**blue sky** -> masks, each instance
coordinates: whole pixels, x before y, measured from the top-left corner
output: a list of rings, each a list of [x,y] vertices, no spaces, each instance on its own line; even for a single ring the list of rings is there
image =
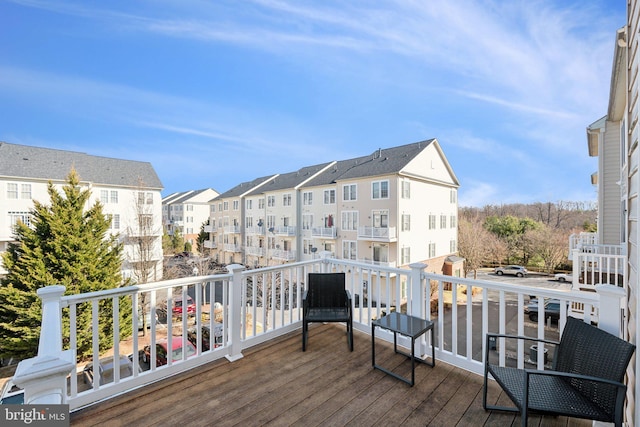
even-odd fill
[[[289,172],[305,166],[369,154],[375,150],[437,137],[460,182],[460,206],[482,206],[489,204],[596,200],[590,177],[598,165],[587,153],[586,127],[606,114],[616,30],[625,24],[625,0],[504,0],[290,1],[286,0],[216,1],[167,0],[98,2],[43,0],[0,1],[0,141],[83,152],[95,155],[151,162],[164,185],[164,193],[211,187],[222,193],[241,182],[269,174]]]

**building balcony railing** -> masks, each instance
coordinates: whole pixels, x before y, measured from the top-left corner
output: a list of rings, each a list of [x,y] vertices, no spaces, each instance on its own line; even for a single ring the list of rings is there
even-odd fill
[[[223,246],[223,250],[227,252],[242,252],[242,248],[240,245],[234,244],[224,244]]]
[[[204,232],[209,233],[213,232],[214,231],[214,227],[211,225],[204,225]]]
[[[358,228],[358,240],[365,240],[387,242],[393,242],[397,241],[396,228],[394,227],[380,227],[362,226]]]
[[[245,254],[251,256],[256,256],[263,257],[265,254],[265,248],[261,247],[257,247],[247,246],[249,247],[245,247]]]
[[[253,226],[251,227],[246,227],[245,230],[246,234],[257,235],[264,235],[265,233],[265,227],[263,226]]]
[[[191,277],[75,295],[63,296],[65,287],[56,285],[41,288],[37,292],[43,302],[41,330],[38,357],[20,362],[13,381],[25,389],[25,403],[67,403],[72,411],[222,358],[232,362],[242,358],[246,349],[301,328],[301,302],[308,272],[344,272],[350,295],[365,295],[354,307],[353,327],[363,333],[370,334],[372,320],[394,310],[434,321],[435,326],[435,343],[425,336],[416,343],[416,354],[427,355],[435,345],[437,363],[447,363],[481,376],[483,372],[484,337],[489,332],[535,336],[542,339],[557,339],[569,315],[578,316],[591,323],[594,310],[599,309],[598,326],[622,337],[621,327],[626,298],[622,289],[612,285],[599,285],[595,292],[571,291],[470,279],[426,273],[424,264],[412,264],[410,269],[391,268],[359,262],[327,258],[328,253],[321,253],[319,259],[249,270],[241,265],[228,265],[226,273],[207,276]],[[109,384],[101,385],[100,372],[95,372],[93,386],[84,386],[82,379],[76,381],[76,372],[82,372],[83,364],[77,346],[82,329],[76,322],[78,310],[92,307],[91,314],[90,359],[98,360],[101,353],[99,346],[99,306],[113,306],[112,326],[113,354],[132,354],[133,374],[124,378],[116,371]],[[192,352],[181,352],[163,365],[157,359],[156,346],[171,330],[176,344],[184,348],[191,342],[186,332],[196,321],[218,332],[214,346],[205,346],[200,332],[196,332]],[[502,364],[543,369],[548,366],[543,355],[553,360],[552,348],[547,356],[545,345],[540,345],[532,361],[532,350],[523,346],[507,347],[500,337],[493,348]],[[146,335],[120,331],[141,329],[139,308],[144,300],[152,319],[166,307],[172,307],[177,297],[185,301],[190,295],[195,303],[195,313],[184,312],[152,323]],[[523,308],[530,297],[560,299],[560,313],[557,325],[547,322],[542,304],[537,321],[530,321]],[[126,326],[120,324],[119,307],[127,307]],[[378,331],[376,338],[393,342],[393,334]],[[398,336],[398,345],[409,348],[410,340]],[[137,357],[148,343],[150,352],[146,358]],[[575,304],[581,304],[583,311],[578,315],[570,309]],[[626,399],[636,403],[633,386]],[[70,372],[72,379],[68,391],[66,385]],[[63,343],[68,343],[69,350],[62,351]]]
[[[296,234],[296,227],[294,226],[276,226],[278,227],[273,227],[273,233],[280,236],[295,236]]]
[[[337,228],[335,227],[313,227],[311,230],[311,235],[314,237],[324,238],[335,239],[337,235]]]
[[[209,249],[213,249],[217,248],[217,242],[216,242],[209,240],[205,240],[204,243],[204,247]]]
[[[241,227],[238,225],[232,225],[230,226],[224,226],[223,229],[224,233],[235,234],[240,234],[241,232]]]
[[[380,261],[374,260],[367,258],[363,258],[365,259],[358,259],[358,262],[364,263],[364,264],[377,266],[388,267],[396,267],[396,263],[395,261],[389,262],[391,261]]]
[[[293,250],[292,250],[273,249],[269,251],[268,255],[274,259],[276,259],[286,261],[294,261],[296,258],[296,252]]]

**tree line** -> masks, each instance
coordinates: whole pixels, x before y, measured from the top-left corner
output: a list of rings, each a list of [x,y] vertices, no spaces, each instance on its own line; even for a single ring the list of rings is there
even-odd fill
[[[475,279],[478,269],[487,266],[513,264],[519,264],[545,272],[551,273],[558,267],[568,268],[568,239],[571,234],[583,231],[592,232],[596,231],[596,222],[597,208],[594,204],[571,202],[495,205],[488,205],[481,208],[465,207],[459,209],[458,243],[459,255],[465,259],[464,268],[466,276],[473,271]]]

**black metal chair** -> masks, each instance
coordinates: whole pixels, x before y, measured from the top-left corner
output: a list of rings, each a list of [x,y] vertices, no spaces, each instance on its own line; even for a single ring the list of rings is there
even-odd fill
[[[618,426],[622,426],[626,386],[623,382],[627,367],[635,349],[634,345],[604,331],[573,317],[568,317],[560,342],[527,337],[496,334],[487,334],[486,341],[485,364],[483,395],[483,406],[485,410],[495,410],[520,412],[522,426],[526,426],[529,412],[544,414],[559,415],[614,423]],[[490,364],[490,340],[495,340],[505,336],[505,341],[511,339],[536,341],[556,345],[552,368],[548,370],[520,369]],[[489,374],[493,377],[515,405],[515,407],[492,406],[487,404],[487,383]]]
[[[303,301],[303,319],[302,350],[306,351],[308,335],[308,324],[314,322],[342,322],[346,323],[348,345],[353,352],[353,326],[352,303],[351,297],[349,292],[345,287],[345,273],[308,273],[308,287],[304,294]]]

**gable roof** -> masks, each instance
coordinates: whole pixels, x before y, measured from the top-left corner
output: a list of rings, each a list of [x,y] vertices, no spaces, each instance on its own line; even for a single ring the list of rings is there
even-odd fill
[[[29,146],[0,142],[0,176],[7,178],[19,178],[52,181],[65,181],[73,167],[77,172],[82,182],[90,182],[94,184],[127,187],[138,187],[141,181],[146,188],[162,190],[163,186],[154,169],[150,163],[144,162],[103,157],[90,155],[85,153]]]
[[[283,190],[289,189],[293,190],[298,186],[308,180],[331,164],[331,162],[305,167],[293,172],[282,174],[278,174],[271,178],[261,186],[246,194],[247,195],[253,195],[260,194],[265,192]]]

